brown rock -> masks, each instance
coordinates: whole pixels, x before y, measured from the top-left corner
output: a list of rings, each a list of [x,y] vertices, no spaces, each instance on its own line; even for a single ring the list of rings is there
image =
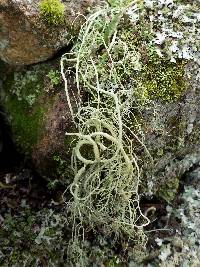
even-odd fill
[[[61,47],[67,46],[71,37],[70,30],[71,24],[79,13],[85,14],[90,6],[94,4],[94,1],[64,1],[65,7],[65,21],[58,25],[48,25],[42,17],[41,17],[39,9],[39,0],[0,0],[0,58],[4,61],[12,65],[27,65],[43,61],[52,57]],[[77,28],[81,23],[81,19],[76,19],[75,27]]]

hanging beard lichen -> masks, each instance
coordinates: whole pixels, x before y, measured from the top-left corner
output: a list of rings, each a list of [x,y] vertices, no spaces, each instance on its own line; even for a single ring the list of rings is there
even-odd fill
[[[90,17],[87,21],[80,34],[78,43],[74,48],[73,54],[65,55],[62,59],[61,64],[63,77],[65,81],[66,91],[68,97],[68,101],[78,132],[71,134],[79,138],[73,151],[73,167],[75,175],[74,180],[70,187],[70,192],[74,198],[67,204],[71,212],[71,219],[74,223],[73,228],[73,242],[70,248],[74,248],[73,244],[84,239],[85,231],[102,229],[103,233],[108,237],[114,233],[117,237],[123,235],[132,240],[138,240],[139,245],[143,246],[146,240],[142,228],[150,222],[140,211],[138,189],[140,178],[140,170],[138,163],[137,155],[134,154],[133,139],[137,140],[143,148],[146,148],[136,133],[132,132],[127,123],[128,117],[131,116],[131,110],[134,104],[134,99],[133,90],[131,86],[132,80],[125,84],[122,69],[124,72],[127,64],[134,72],[140,68],[139,55],[134,49],[129,49],[128,45],[123,42],[118,35],[117,27],[124,13],[123,7],[121,10],[115,9],[101,10]],[[76,83],[80,95],[81,87],[88,93],[88,102],[84,104],[77,99],[78,111],[76,114],[73,112],[67,86],[67,79],[64,72],[64,63],[76,62]],[[76,251],[70,251],[75,254],[81,251],[76,243]],[[86,156],[84,150],[89,150],[91,154]],[[105,19],[108,14],[109,18]]]
[[[174,101],[181,95],[184,88],[177,83],[175,77],[173,83],[168,83],[166,79],[173,77],[176,70],[174,61],[170,62],[169,54],[167,49],[163,51],[166,58],[159,57],[162,51],[152,44],[157,40],[151,29],[151,25],[145,18],[145,8],[141,1],[112,1],[106,7],[99,10],[88,18],[81,30],[78,40],[71,53],[65,54],[61,60],[61,71],[65,84],[65,89],[70,110],[78,133],[67,133],[66,135],[76,137],[77,142],[73,150],[72,161],[72,167],[74,171],[74,179],[69,189],[73,199],[67,202],[69,214],[69,222],[73,225],[72,238],[69,246],[68,259],[74,267],[77,262],[82,266],[88,266],[83,244],[88,232],[92,231],[94,233],[100,231],[106,238],[114,236],[118,240],[125,239],[133,246],[144,248],[147,239],[142,229],[150,223],[149,219],[143,214],[140,208],[138,189],[142,170],[142,162],[145,156],[146,165],[152,166],[153,161],[145,145],[145,139],[136,115],[153,101],[152,94],[164,102]],[[144,74],[149,67],[158,69],[161,62],[164,67],[160,70],[170,73],[164,81],[168,86],[164,86],[164,93],[148,91],[148,81]],[[74,76],[78,92],[76,97],[69,92],[68,81],[68,76]],[[160,86],[154,86],[155,90],[162,88],[162,73],[159,77]],[[81,102],[83,91],[87,94],[88,101]],[[71,102],[77,104],[74,112]],[[169,72],[168,65],[173,72]],[[141,161],[141,152],[144,156]],[[184,74],[179,71],[179,76]],[[176,90],[180,90],[175,96]],[[135,22],[133,19],[135,13]]]

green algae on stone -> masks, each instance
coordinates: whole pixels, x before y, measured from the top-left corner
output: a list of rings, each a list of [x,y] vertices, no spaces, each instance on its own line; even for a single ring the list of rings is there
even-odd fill
[[[41,106],[31,102],[31,106],[29,100],[29,95],[27,94],[28,84],[30,87],[30,81],[25,82],[22,86],[20,90],[20,94],[16,95],[13,90],[15,87],[15,81],[14,77],[10,77],[10,81],[7,81],[4,87],[6,91],[5,108],[10,117],[12,127],[13,135],[15,136],[17,145],[21,147],[23,151],[30,155],[32,145],[37,142],[38,134],[41,128],[41,126],[43,111]],[[32,84],[32,95],[34,91],[34,84]],[[17,79],[17,84],[20,80],[20,76],[18,81]]]
[[[16,101],[13,96],[8,99],[9,103],[7,105],[7,111],[12,114],[11,116],[13,133],[16,137],[16,142],[23,150],[26,153],[30,154],[32,149],[32,146],[36,143],[38,139],[38,135],[40,134],[44,111],[42,107],[38,106],[34,107],[29,110],[23,105],[19,105]]]

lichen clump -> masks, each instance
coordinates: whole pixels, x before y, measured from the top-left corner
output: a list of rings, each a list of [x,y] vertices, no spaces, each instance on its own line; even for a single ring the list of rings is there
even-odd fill
[[[64,225],[58,232],[58,237],[62,239],[63,229],[71,229],[72,235],[70,240],[67,232],[67,240],[63,246],[57,247],[58,238],[53,239],[50,233],[55,230],[49,216],[44,227],[37,228],[30,239],[43,249],[42,244],[53,242],[58,253],[64,247],[62,264],[69,266],[114,266],[124,262],[135,261],[142,262],[147,239],[145,228],[150,224],[149,213],[153,207],[141,209],[140,198],[141,189],[140,184],[146,166],[152,170],[156,165],[145,143],[146,133],[153,131],[150,127],[142,132],[143,114],[148,111],[154,113],[154,106],[157,102],[162,108],[178,100],[184,93],[187,88],[184,78],[184,67],[188,60],[196,60],[198,48],[195,42],[199,37],[196,29],[196,25],[199,19],[195,4],[183,6],[179,1],[167,0],[124,1],[110,0],[107,5],[103,6],[87,18],[81,30],[78,39],[71,51],[63,56],[61,60],[61,72],[65,85],[66,96],[76,132],[72,133],[66,133],[74,146],[72,150],[71,161],[72,179],[63,196],[66,207],[66,221],[56,220],[58,227]],[[166,187],[165,181],[161,184],[159,197],[163,198],[168,202],[172,201],[179,185],[179,178],[172,178]],[[55,72],[48,72],[47,76],[53,85],[57,85],[59,81]],[[23,102],[33,108],[35,104],[33,97],[21,97]],[[73,78],[75,82],[78,94],[74,94],[73,89],[69,84]],[[55,24],[59,21],[55,18],[47,15],[47,22]],[[21,96],[20,87],[13,91],[14,98]],[[164,148],[160,147],[157,156],[164,154]],[[154,186],[154,179],[150,180],[151,175],[145,175]],[[28,231],[34,227],[35,221],[30,223]],[[60,262],[56,259],[54,265],[59,266]],[[64,164],[61,160],[61,172]],[[19,81],[24,83],[21,76]],[[45,255],[51,254],[52,249]],[[66,181],[70,174],[66,174]],[[10,246],[16,245],[14,241]],[[119,251],[124,251],[119,256]],[[54,187],[53,183],[48,187]]]
[[[40,13],[43,19],[49,24],[57,25],[63,22],[64,20],[64,16],[65,8],[64,4],[62,4],[60,0],[41,0],[41,1],[39,4]]]
[[[186,89],[184,78],[184,60],[195,59],[196,55],[195,43],[189,50],[187,44],[183,44],[183,38],[189,34],[194,37],[195,32],[189,31],[187,27],[181,27],[184,23],[181,15],[180,20],[178,10],[185,11],[172,1],[113,1],[109,1],[109,4],[90,16],[82,28],[77,42],[71,52],[64,55],[61,60],[61,71],[65,84],[65,91],[72,116],[77,129],[77,133],[66,133],[77,138],[72,155],[72,168],[74,172],[74,179],[69,188],[72,198],[67,203],[70,215],[69,220],[73,228],[72,239],[69,245],[69,253],[68,258],[74,266],[79,262],[81,266],[87,266],[87,254],[82,242],[89,231],[95,232],[101,229],[102,234],[108,238],[114,235],[118,239],[127,239],[127,247],[131,246],[137,249],[145,246],[146,238],[143,230],[145,226],[149,224],[149,219],[141,212],[139,198],[139,187],[144,160],[146,165],[152,164],[152,158],[145,144],[145,137],[141,131],[141,125],[136,118],[142,110],[147,109],[157,101],[165,103],[176,101]],[[78,90],[78,96],[71,99],[66,72],[75,79]],[[89,99],[86,103],[81,102],[81,93],[84,89]],[[176,16],[176,27],[171,24],[171,16]],[[72,101],[77,103],[76,109],[72,109]],[[141,150],[146,155],[141,159]],[[174,28],[168,28],[168,37],[165,26]],[[84,153],[88,148],[91,153]],[[162,32],[158,32],[158,28],[162,28]],[[134,125],[131,125],[130,120],[134,121]]]
[[[67,249],[66,244],[63,238],[65,221],[66,219],[63,214],[57,214],[51,209],[44,208],[39,211],[35,211],[23,200],[20,207],[18,207],[19,214],[12,215],[9,213],[4,215],[4,220],[1,224],[0,233],[0,265],[5,267],[10,266],[36,266],[39,264],[51,266],[61,266],[65,262],[63,258]]]

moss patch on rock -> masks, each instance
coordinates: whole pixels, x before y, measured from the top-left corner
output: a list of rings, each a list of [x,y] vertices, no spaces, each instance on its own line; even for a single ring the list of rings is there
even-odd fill
[[[159,100],[163,102],[167,103],[175,101],[184,93],[186,89],[186,85],[184,77],[185,66],[184,62],[176,63],[165,62],[161,62],[161,64],[149,64],[144,66],[141,80],[144,87],[145,93],[147,98],[154,100]]]
[[[64,20],[64,15],[65,7],[63,3],[62,4],[60,0],[41,0],[39,4],[40,12],[43,19],[49,24],[54,24],[56,25],[63,22]]]
[[[56,214],[52,209],[42,209],[39,211],[34,211],[23,201],[18,209],[18,214],[13,215],[9,214],[5,214],[3,224],[1,224],[0,235],[0,254],[1,252],[0,262],[1,266],[35,266],[39,261],[42,266],[62,266],[64,261],[63,257],[66,257],[66,242],[63,237],[64,235],[64,227],[66,219],[62,213]]]
[[[12,73],[9,77],[5,83],[4,88],[6,96],[4,100],[5,104],[5,108],[10,118],[12,130],[14,135],[17,146],[21,148],[23,152],[30,156],[32,152],[33,145],[36,144],[39,137],[42,133],[42,128],[43,118],[45,111],[45,103],[44,94],[45,96],[44,87],[44,83],[43,79],[45,74],[45,71],[36,67],[31,70],[24,72]]]

